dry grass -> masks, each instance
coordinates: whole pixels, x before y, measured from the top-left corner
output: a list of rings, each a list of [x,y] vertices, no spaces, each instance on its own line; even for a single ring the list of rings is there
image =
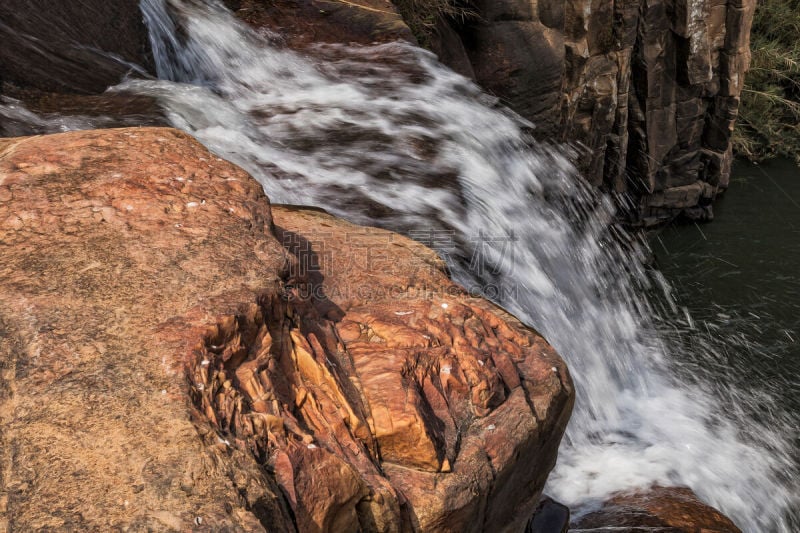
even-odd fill
[[[738,124],[733,137],[734,148],[738,154],[754,160],[759,160],[776,156],[792,157],[800,163],[800,0],[760,0],[756,10],[751,40],[752,62],[743,91]]]

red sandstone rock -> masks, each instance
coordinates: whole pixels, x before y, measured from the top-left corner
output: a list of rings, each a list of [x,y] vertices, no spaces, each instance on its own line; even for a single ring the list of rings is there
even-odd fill
[[[701,501],[690,489],[683,487],[654,487],[645,492],[632,494],[622,494],[614,497],[604,504],[602,508],[581,518],[569,530],[584,533],[611,531],[625,533],[636,533],[642,531],[662,533],[742,533],[730,520],[715,509]]]
[[[270,206],[259,185],[240,169],[211,155],[189,136],[171,129],[141,128],[0,140],[0,489],[0,529],[153,530],[398,531],[522,530],[535,507],[572,407],[573,391],[565,365],[543,339],[496,306],[468,295],[447,279],[441,259],[426,247],[390,232],[352,225],[316,210]]]
[[[270,236],[271,213],[260,187],[243,171],[216,158],[185,134],[169,129],[129,129],[0,140],[0,400],[0,530],[19,531],[57,530],[104,531],[127,527],[136,530],[188,530],[199,521],[206,530],[258,530],[264,525],[279,530],[294,527],[276,482],[266,475],[253,456],[225,443],[204,423],[192,423],[185,382],[185,358],[218,314],[234,311],[241,302],[252,301],[254,292],[269,288],[284,262],[282,247]]]
[[[446,278],[442,261],[426,247],[390,232],[352,225],[320,212],[274,207],[276,234],[281,241],[298,244],[290,249],[298,256],[297,292],[324,295],[312,301],[317,312],[335,320],[335,337],[341,344],[319,338],[336,370],[353,367],[366,421],[377,443],[379,466],[409,505],[415,523],[424,530],[460,531],[524,527],[537,503],[545,477],[538,474],[552,468],[556,448],[573,402],[571,388],[562,363],[544,341],[505,312],[483,300],[470,297]],[[302,265],[320,265],[303,271]]]

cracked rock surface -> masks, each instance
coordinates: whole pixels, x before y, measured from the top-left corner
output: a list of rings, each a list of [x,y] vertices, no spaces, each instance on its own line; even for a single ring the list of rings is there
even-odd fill
[[[77,529],[252,531],[462,531],[522,529],[535,508],[571,410],[574,394],[564,362],[540,336],[488,301],[470,296],[448,279],[440,257],[422,245],[391,232],[353,225],[314,209],[270,205],[259,185],[240,168],[215,157],[186,134],[166,128],[137,128],[0,140],[0,530]]]

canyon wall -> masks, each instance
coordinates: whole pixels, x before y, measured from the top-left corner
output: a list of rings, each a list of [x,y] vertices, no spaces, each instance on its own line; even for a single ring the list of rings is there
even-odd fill
[[[593,184],[613,193],[626,193],[623,198],[631,203],[633,222],[649,225],[683,214],[695,220],[712,218],[711,200],[728,186],[732,157],[730,140],[736,118],[743,79],[749,63],[749,34],[756,0],[475,0],[479,16],[462,21],[441,24],[431,47],[445,60],[535,124],[534,135],[543,140],[575,143],[578,148],[577,162],[585,177]]]

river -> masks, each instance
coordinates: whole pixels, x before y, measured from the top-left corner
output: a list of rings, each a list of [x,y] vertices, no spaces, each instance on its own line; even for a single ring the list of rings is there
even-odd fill
[[[691,331],[688,337],[694,345],[705,343],[716,355],[714,359],[696,359],[696,349],[676,351],[676,357],[686,372],[708,372],[712,379],[735,383],[738,389],[748,391],[756,403],[750,406],[756,416],[766,411],[774,412],[793,430],[795,455],[800,456],[800,309],[800,170],[793,161],[779,159],[760,165],[739,162],[734,166],[730,188],[715,205],[716,218],[713,223],[675,225],[651,236],[650,241],[660,270],[670,282],[678,305],[685,308],[692,320],[676,326]]]

